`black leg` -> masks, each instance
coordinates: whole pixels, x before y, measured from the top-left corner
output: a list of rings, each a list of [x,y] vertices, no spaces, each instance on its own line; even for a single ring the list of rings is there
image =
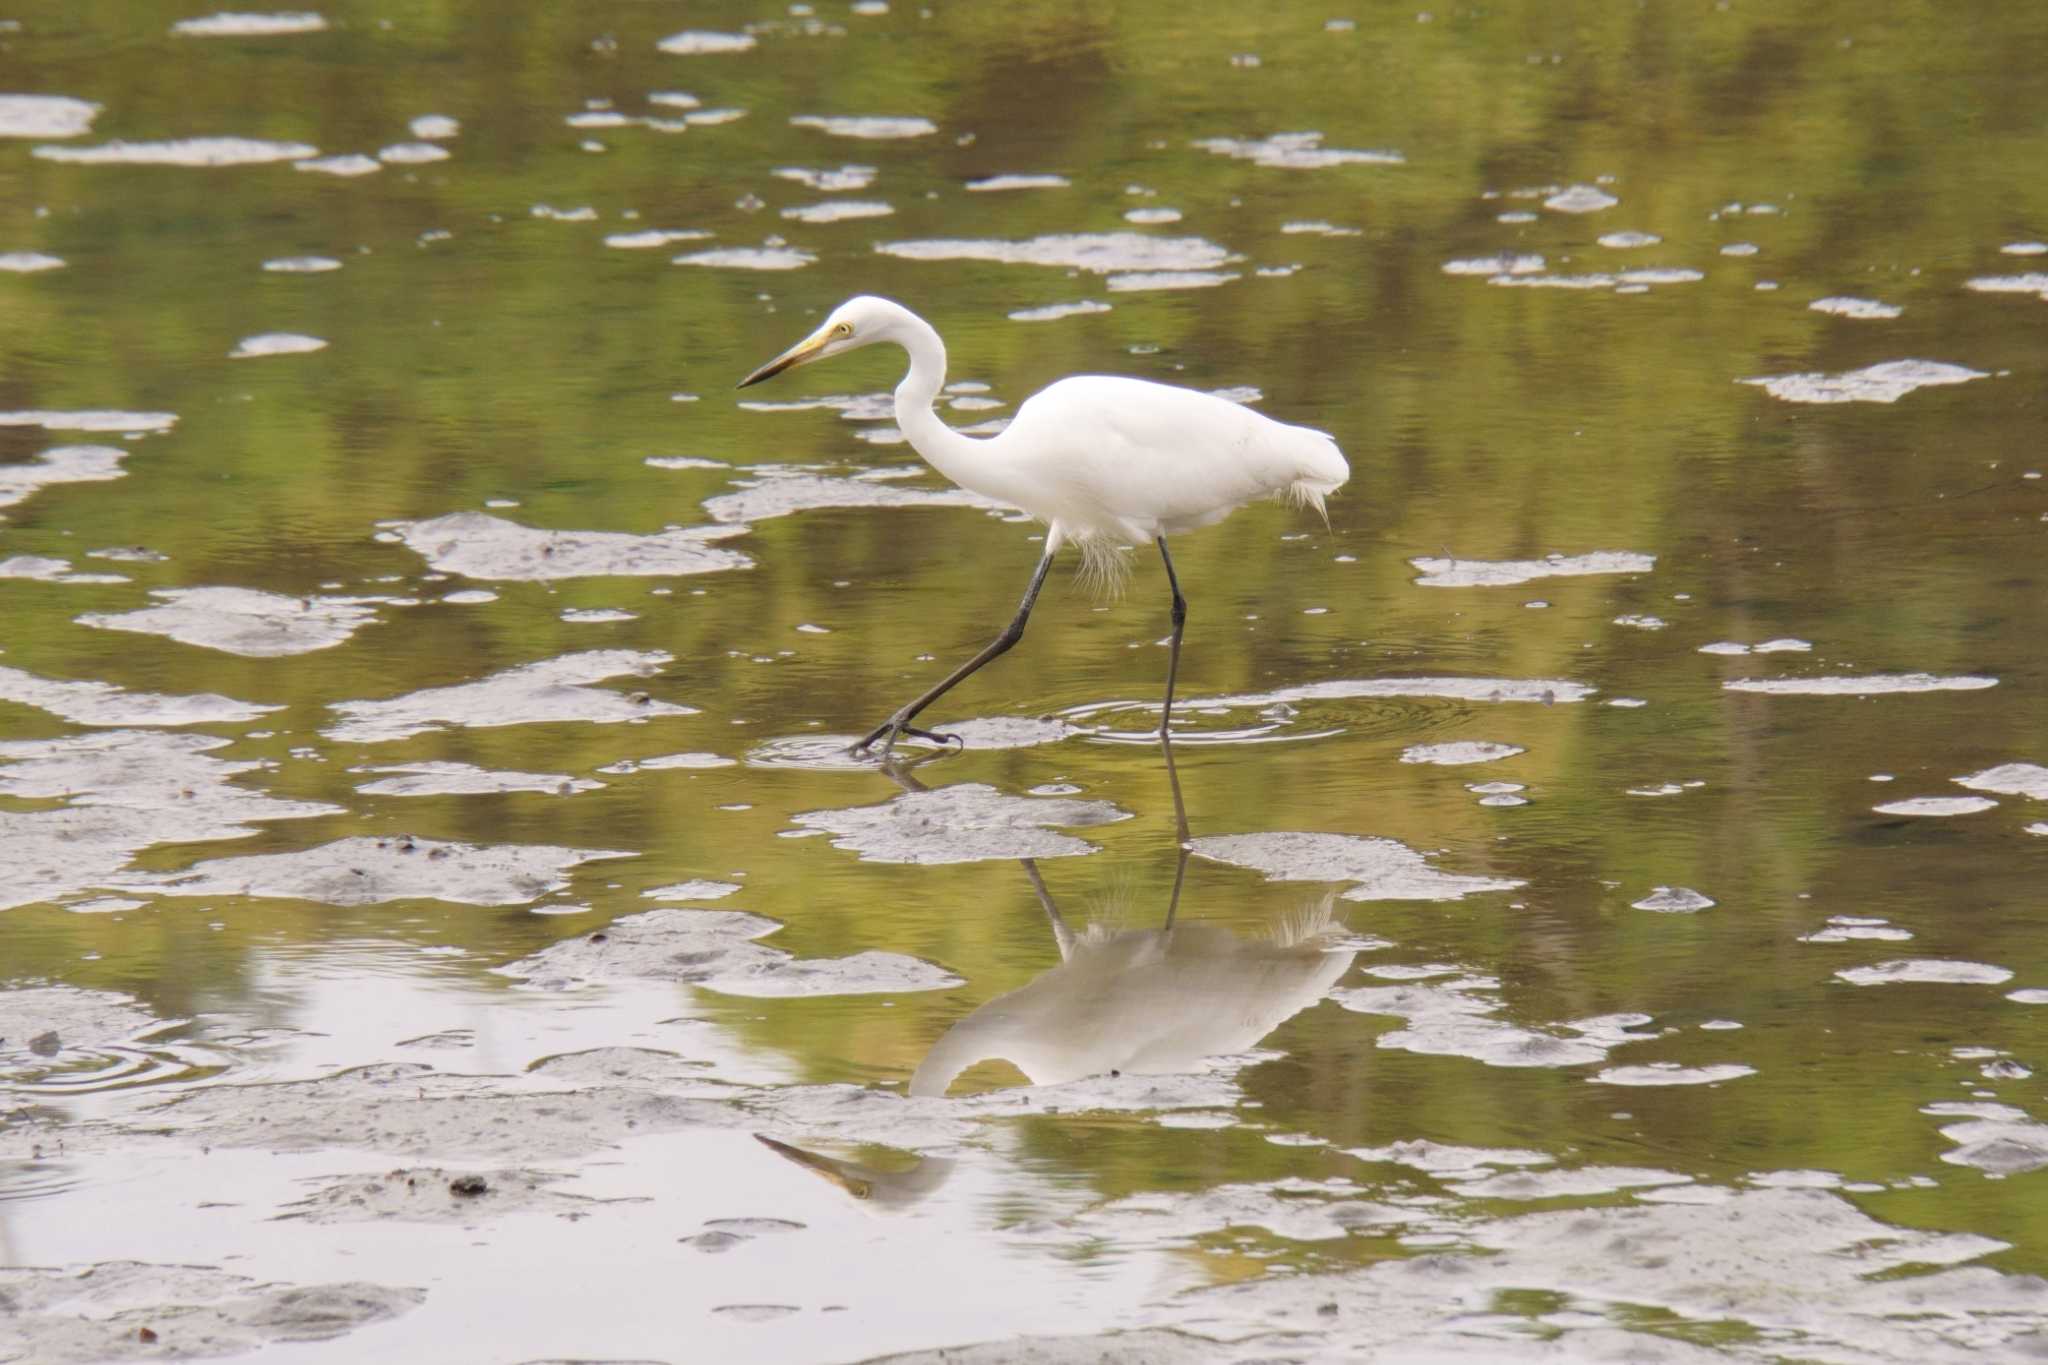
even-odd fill
[[[1187,604],[1181,592],[1164,537],[1160,535],[1156,540],[1165,568],[1172,594],[1171,616],[1172,631],[1168,670],[1160,729],[1161,737],[1166,736],[1170,722],[1170,714],[1186,616]]]
[[[883,741],[881,758],[887,761],[898,737],[907,733],[940,741],[955,738],[912,729],[909,723],[926,707],[973,673],[1014,646],[1023,635],[1026,623],[1052,563],[1052,557],[1049,553],[1041,557],[1015,615],[999,636],[972,658],[934,686],[898,711],[852,748],[854,754],[863,754],[879,740]]]

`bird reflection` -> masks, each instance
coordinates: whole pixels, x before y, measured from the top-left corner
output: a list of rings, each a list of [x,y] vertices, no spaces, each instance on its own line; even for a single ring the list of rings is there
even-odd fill
[[[1156,929],[1115,931],[1094,924],[1077,932],[1067,923],[1033,860],[1021,860],[1051,929],[1062,962],[1027,985],[985,1003],[945,1032],[916,1069],[909,1085],[912,1096],[941,1096],[966,1069],[990,1059],[1010,1062],[1034,1084],[1046,1085],[1112,1073],[1169,1073],[1194,1071],[1205,1058],[1247,1051],[1291,1017],[1319,1001],[1351,965],[1356,950],[1337,948],[1331,897],[1281,922],[1264,936],[1247,938],[1221,926],[1176,922],[1191,850],[1185,808],[1169,741],[1164,750],[1179,832],[1175,877],[1162,924]]]
[[[911,1207],[938,1189],[951,1175],[956,1162],[944,1157],[915,1157],[901,1169],[884,1169],[817,1153],[756,1133],[756,1140],[783,1157],[832,1183],[859,1201],[893,1213]]]

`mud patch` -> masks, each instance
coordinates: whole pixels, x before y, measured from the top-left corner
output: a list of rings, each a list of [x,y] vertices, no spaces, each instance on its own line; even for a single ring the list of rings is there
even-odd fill
[[[358,835],[297,852],[208,860],[182,872],[136,873],[108,880],[109,887],[174,896],[247,896],[300,899],[335,906],[356,906],[411,899],[429,899],[468,905],[493,906],[526,904],[570,885],[562,873],[588,861],[633,856],[627,852],[534,845],[484,846],[401,837],[388,839]]]
[[[1511,890],[1526,885],[1525,881],[1454,875],[1437,870],[1422,854],[1392,839],[1323,833],[1264,833],[1196,838],[1189,847],[1200,857],[1259,871],[1274,881],[1338,881],[1355,883],[1341,895],[1347,900],[1458,900],[1468,895]]]
[[[77,724],[95,726],[228,724],[249,721],[284,708],[280,706],[245,702],[216,694],[167,694],[132,692],[102,681],[50,679],[7,666],[0,666],[0,702],[14,702],[30,706]]]
[[[138,852],[159,844],[233,839],[257,833],[250,822],[338,815],[341,809],[324,803],[284,800],[234,784],[230,779],[268,765],[251,761],[229,762],[208,755],[231,742],[217,737],[119,730],[47,740],[0,742],[0,795],[26,800],[65,800],[60,809],[0,812],[0,841],[9,849],[10,875],[0,886],[0,909],[58,898],[104,884]]]
[[[599,1199],[550,1189],[568,1176],[530,1169],[459,1171],[427,1166],[396,1169],[382,1175],[350,1175],[321,1180],[311,1194],[284,1207],[278,1220],[326,1224],[383,1221],[474,1226],[486,1220],[518,1213],[542,1213],[579,1220],[607,1204],[645,1202],[638,1199]]]
[[[1556,553],[1541,560],[1492,562],[1438,557],[1410,558],[1409,563],[1421,572],[1414,582],[1423,587],[1513,586],[1543,578],[1610,574],[1639,574],[1654,571],[1657,556],[1635,552],[1603,551],[1568,557]]]
[[[605,724],[641,721],[655,717],[697,714],[695,708],[656,700],[644,693],[624,694],[588,685],[615,677],[650,675],[674,661],[663,651],[596,650],[577,653],[516,667],[472,683],[426,689],[388,700],[339,702],[329,707],[343,718],[322,732],[325,737],[342,742],[380,743],[451,726],[486,728],[525,724],[575,721]]]
[[[871,481],[794,473],[736,481],[741,491],[720,494],[704,500],[702,506],[715,522],[723,524],[750,523],[817,509],[844,508],[964,507],[1009,512],[1010,505],[961,489],[932,490],[900,487]]]
[[[163,604],[126,613],[89,613],[76,618],[81,625],[162,636],[180,642],[247,657],[274,657],[301,654],[340,645],[362,627],[377,620],[375,612],[360,599],[292,597],[237,587],[203,587],[187,589],[156,589],[150,593]]]
[[[521,792],[567,795],[604,788],[604,783],[563,774],[487,770],[470,764],[446,761],[429,761],[417,763],[367,767],[350,770],[362,774],[399,774],[358,785],[357,791],[366,795],[415,796],[497,794]]]
[[[392,523],[389,528],[404,545],[425,557],[433,570],[486,580],[543,581],[594,576],[681,576],[748,568],[753,560],[737,551],[718,548],[713,543],[746,533],[743,526],[674,528],[647,535],[602,531],[549,531],[524,526],[480,512],[462,512],[425,521]]]
[[[966,783],[925,791],[908,792],[879,805],[798,813],[792,820],[798,828],[828,833],[835,847],[858,853],[863,860],[895,863],[940,864],[996,859],[1080,856],[1094,851],[1094,846],[1076,837],[1054,832],[1052,826],[1092,827],[1127,819],[1130,815],[1107,802],[1010,796],[986,784]]]
[[[754,941],[780,930],[780,922],[744,912],[661,908],[620,918],[596,933],[564,941],[497,970],[527,980],[541,989],[559,990],[608,981],[642,979],[684,982],[723,994],[753,997],[799,997],[910,992],[953,988],[965,983],[937,966],[905,955],[871,950],[840,958],[804,959]]]
[[[1396,1016],[1406,1021],[1405,1027],[1380,1035],[1378,1047],[1430,1055],[1462,1056],[1498,1067],[1569,1067],[1601,1062],[1613,1047],[1654,1035],[1632,1034],[1628,1029],[1649,1021],[1641,1015],[1602,1016],[1559,1026],[1574,1037],[1527,1028],[1494,1017],[1504,1006],[1488,995],[1499,987],[1493,978],[1466,976],[1444,983],[1355,988],[1333,992],[1331,998],[1347,1009],[1363,1013]]]
[[[351,1282],[298,1287],[268,1284],[212,1268],[121,1261],[74,1269],[0,1269],[0,1298],[10,1310],[0,1317],[0,1358],[61,1365],[144,1358],[205,1358],[240,1354],[278,1343],[324,1341],[403,1314],[425,1300],[424,1290]]]

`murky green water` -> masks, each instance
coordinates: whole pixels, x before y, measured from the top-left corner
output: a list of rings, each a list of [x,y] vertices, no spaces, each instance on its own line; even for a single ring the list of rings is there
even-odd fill
[[[2048,1249],[2043,1054],[2048,460],[2040,412],[2048,307],[2048,13],[1806,6],[1294,10],[1222,5],[333,4],[305,22],[174,33],[187,8],[70,0],[9,10],[0,105],[0,865],[0,1234],[0,1359],[98,1359],[144,1348],[330,1358],[837,1360],[1030,1335],[1120,1332],[1155,1357],[1974,1359],[2041,1348]],[[731,384],[859,291],[903,300],[947,337],[954,425],[994,422],[1059,375],[1118,372],[1221,391],[1337,437],[1354,468],[1329,522],[1263,503],[1174,544],[1191,609],[1174,749],[1195,856],[1183,863],[1156,720],[1168,602],[1152,555],[1108,603],[1058,569],[1022,645],[930,712],[970,741],[898,781],[837,751],[994,634],[1027,580],[1040,528],[950,495],[892,428],[897,352],[866,351],[735,395]]]

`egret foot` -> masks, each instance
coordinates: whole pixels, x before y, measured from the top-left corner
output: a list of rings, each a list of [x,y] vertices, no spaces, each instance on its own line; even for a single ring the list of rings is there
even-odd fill
[[[856,756],[866,756],[879,739],[883,741],[879,760],[885,764],[890,761],[897,738],[905,736],[923,739],[942,746],[955,745],[964,751],[964,739],[957,734],[924,730],[909,725],[906,717],[899,713],[852,746],[848,752]]]

